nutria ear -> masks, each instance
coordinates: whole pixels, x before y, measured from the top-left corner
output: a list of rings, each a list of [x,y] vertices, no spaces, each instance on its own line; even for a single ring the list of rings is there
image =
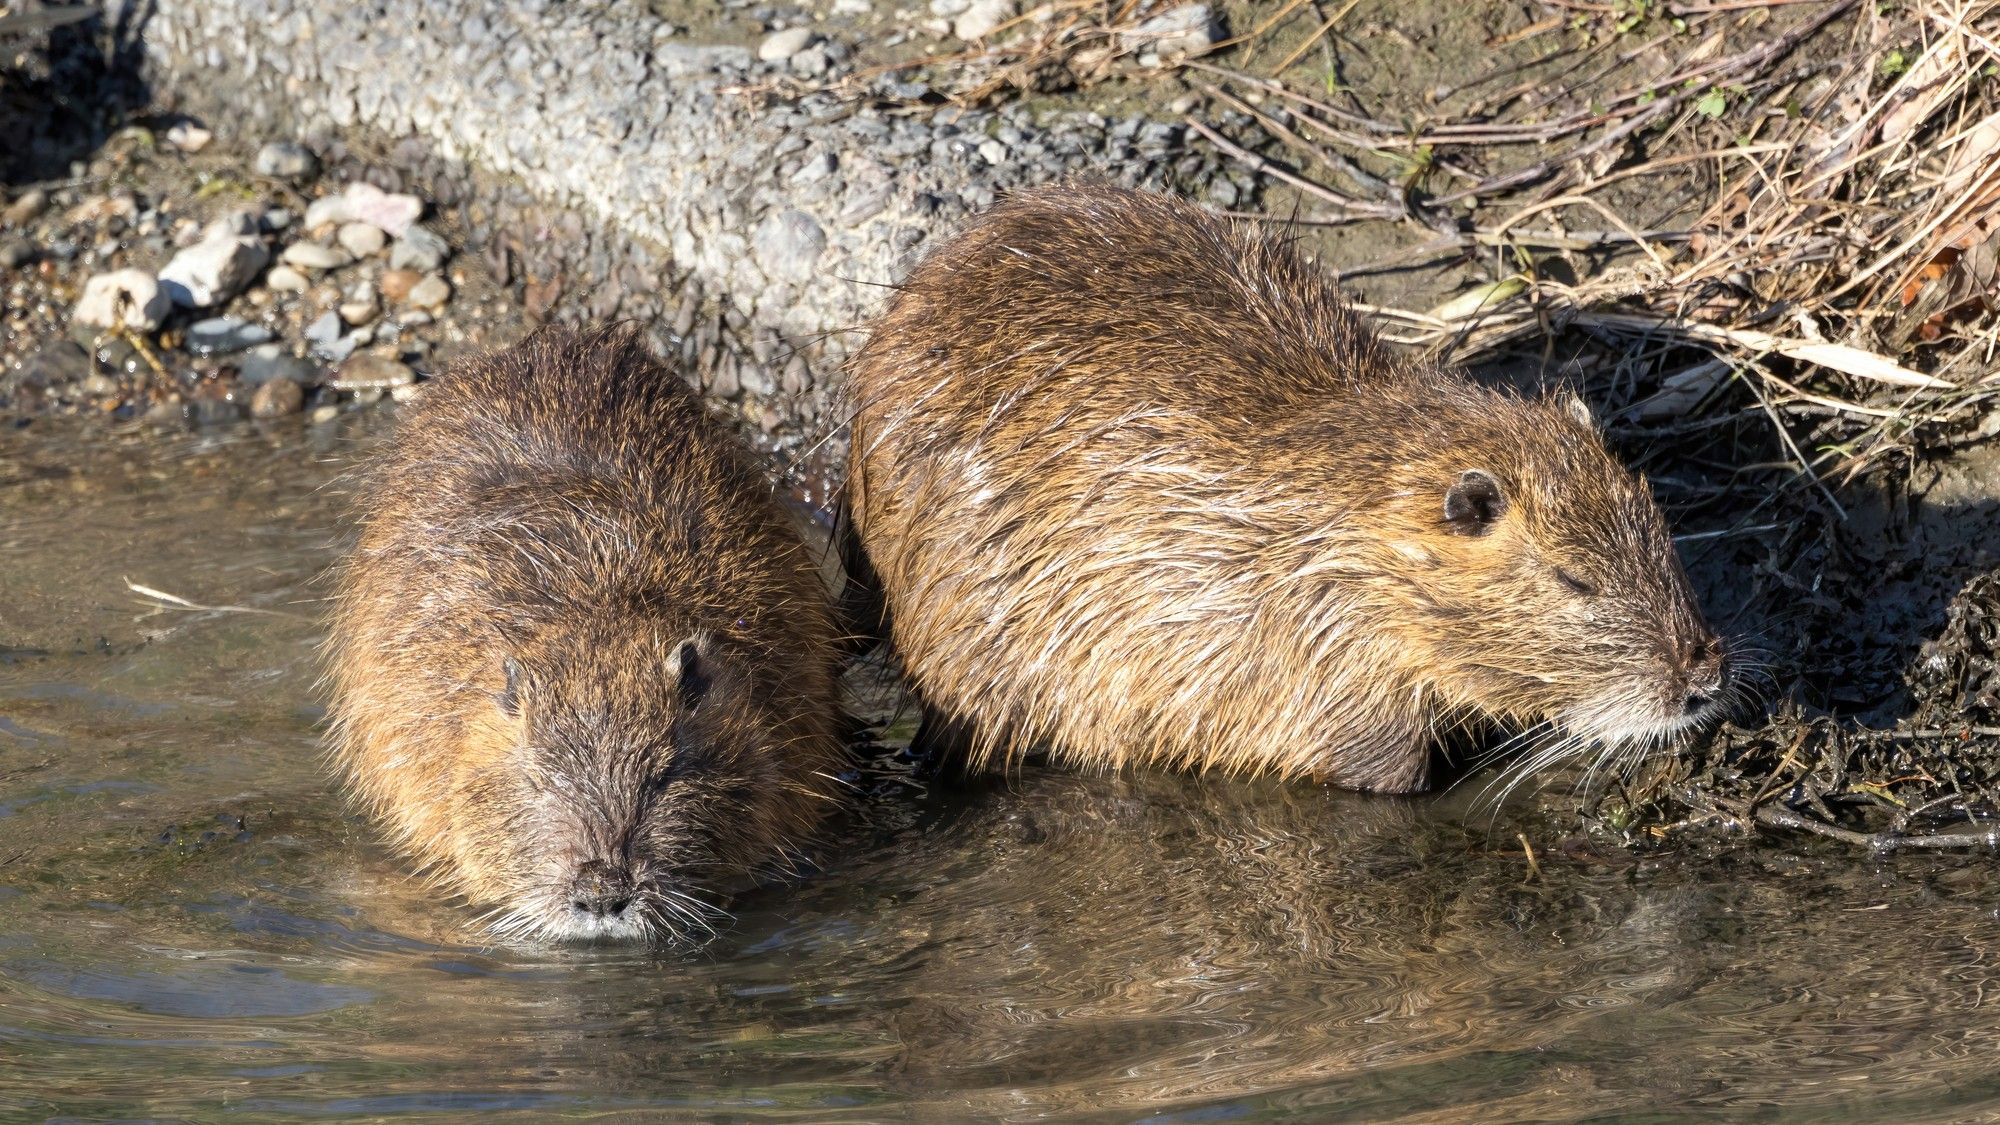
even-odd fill
[[[1587,402],[1574,391],[1565,390],[1558,393],[1557,400],[1564,410],[1582,425],[1595,431],[1597,427],[1597,422]]]
[[[1445,494],[1444,521],[1454,534],[1473,536],[1486,534],[1493,523],[1503,516],[1508,506],[1498,481],[1486,471],[1474,469],[1462,472]]]
[[[511,717],[518,717],[520,705],[519,695],[522,672],[519,664],[515,658],[510,655],[502,658],[504,684],[500,691],[495,694],[495,700],[504,713]]]
[[[696,638],[689,638],[680,645],[674,660],[674,668],[681,704],[688,709],[693,710],[706,694],[709,686],[710,679]]]

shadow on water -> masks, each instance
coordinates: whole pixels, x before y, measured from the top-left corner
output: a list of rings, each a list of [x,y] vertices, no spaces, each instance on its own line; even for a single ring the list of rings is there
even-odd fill
[[[152,102],[152,92],[144,75],[144,31],[156,11],[156,0],[127,0],[105,4],[105,11],[90,5],[28,6],[0,19],[0,135],[9,141],[0,147],[0,182],[10,185],[68,179],[73,162],[87,159],[109,136]]]

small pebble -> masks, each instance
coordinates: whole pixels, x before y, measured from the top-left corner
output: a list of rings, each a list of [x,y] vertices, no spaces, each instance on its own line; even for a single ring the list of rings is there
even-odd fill
[[[189,326],[186,337],[186,347],[193,354],[200,356],[229,354],[269,342],[273,336],[269,329],[231,317],[204,319]]]
[[[415,373],[410,367],[393,358],[370,352],[353,355],[340,365],[326,385],[334,389],[347,391],[382,390],[415,382]]]
[[[272,268],[265,276],[264,283],[269,289],[278,292],[305,292],[310,286],[310,281],[303,273],[289,266],[281,264]]]
[[[345,251],[309,242],[300,242],[287,247],[281,254],[281,260],[287,264],[304,269],[320,271],[336,269],[349,264],[353,260]]]
[[[309,230],[331,223],[366,222],[393,236],[402,236],[423,213],[423,202],[413,195],[387,193],[363,180],[347,184],[342,192],[316,200],[308,208],[304,223]]]
[[[275,378],[287,378],[303,386],[317,386],[322,380],[318,366],[310,360],[291,355],[283,345],[272,343],[254,347],[237,358],[238,380],[244,384],[256,386]]]
[[[125,269],[90,277],[73,311],[72,319],[77,324],[95,328],[110,328],[122,322],[125,326],[141,332],[150,332],[157,328],[171,310],[172,301],[152,274],[140,269]]]
[[[46,208],[48,200],[46,193],[40,189],[31,189],[15,199],[0,215],[0,223],[13,227],[20,227],[39,217]]]
[[[339,244],[356,258],[365,258],[379,252],[387,242],[385,232],[368,223],[352,222],[340,227],[337,237]]]
[[[0,269],[16,269],[31,262],[35,256],[35,249],[32,244],[23,239],[11,238],[0,241]]]
[[[336,363],[347,358],[356,346],[351,338],[343,337],[343,324],[337,311],[328,311],[305,328],[304,336],[313,353]]]
[[[1142,65],[1157,67],[1172,61],[1195,58],[1210,53],[1226,32],[1208,4],[1181,5],[1142,23],[1134,30],[1117,34],[1121,45],[1139,50]]]
[[[251,398],[250,413],[253,418],[266,419],[287,416],[298,413],[304,406],[304,389],[299,383],[285,376],[275,376],[257,387]]]
[[[809,27],[798,27],[772,33],[766,37],[758,47],[757,56],[761,61],[776,61],[787,60],[804,49],[817,39],[817,34]]]
[[[213,132],[191,122],[182,122],[174,125],[166,133],[166,140],[179,150],[190,154],[200,152],[213,140]]]
[[[319,164],[316,156],[303,146],[291,141],[273,141],[262,146],[254,158],[254,169],[259,175],[292,180],[308,179],[317,173]]]
[[[390,252],[390,266],[394,269],[426,273],[439,269],[449,254],[449,246],[445,239],[421,224],[413,224],[394,242]]]
[[[409,289],[406,302],[413,307],[428,309],[435,309],[441,307],[449,300],[451,293],[450,285],[441,277],[431,273]]]
[[[373,300],[345,302],[336,308],[342,320],[351,325],[363,325],[373,320],[378,310]]]
[[[377,286],[382,298],[391,304],[398,305],[404,304],[415,285],[422,279],[422,275],[408,269],[390,269],[379,276]]]
[[[337,405],[328,404],[314,408],[309,417],[309,423],[316,425],[324,424],[335,420],[339,415],[340,411]]]
[[[956,17],[953,23],[953,36],[965,41],[973,41],[984,39],[1003,23],[1014,18],[1018,13],[1018,0],[975,0],[972,4]]]

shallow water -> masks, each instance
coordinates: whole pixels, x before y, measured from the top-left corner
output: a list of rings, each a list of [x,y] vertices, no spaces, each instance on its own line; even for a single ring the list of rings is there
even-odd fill
[[[1407,802],[1264,784],[1029,771],[1004,785],[919,795],[911,784],[878,785],[814,878],[740,899],[733,930],[696,952],[487,947],[456,906],[434,900],[343,806],[318,765],[314,655],[321,571],[341,537],[340,498],[325,485],[362,435],[130,438],[29,428],[0,437],[0,1117],[535,1115],[669,1109],[706,1117],[1235,1119],[1654,1119],[1694,1112],[1818,1119],[2000,1119],[2000,890],[1990,857],[1871,864],[1845,855],[1759,849],[1708,859],[1645,859],[1538,839],[1544,875],[1530,883],[1512,824],[1468,811],[1465,795]],[[128,580],[210,607],[162,608],[127,589]]]

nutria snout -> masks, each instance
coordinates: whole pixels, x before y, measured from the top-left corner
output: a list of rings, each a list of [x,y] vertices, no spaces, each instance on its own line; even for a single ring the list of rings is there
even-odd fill
[[[1581,401],[1568,393],[1534,398],[1478,385],[1459,372],[1390,352],[1285,237],[1223,219],[1177,199],[1104,187],[1065,186],[1024,192],[995,207],[921,263],[894,297],[852,365],[851,522],[879,588],[889,633],[929,713],[968,733],[979,761],[1042,745],[1073,761],[1113,766],[1136,762],[1308,775],[1345,786],[1396,791],[1422,788],[1436,732],[1473,720],[1562,728],[1545,757],[1593,744],[1614,756],[1673,742],[1712,717],[1731,691],[1727,650],[1704,622],[1650,490],[1609,456]]]
[[[334,759],[397,840],[451,887],[488,909],[499,933],[565,939],[673,937],[707,929],[719,914],[713,898],[735,877],[785,863],[828,809],[841,755],[834,728],[836,642],[826,588],[762,475],[713,423],[683,381],[650,359],[632,332],[544,330],[515,347],[447,372],[407,413],[392,444],[361,477],[361,542],[341,573],[329,644]]]

